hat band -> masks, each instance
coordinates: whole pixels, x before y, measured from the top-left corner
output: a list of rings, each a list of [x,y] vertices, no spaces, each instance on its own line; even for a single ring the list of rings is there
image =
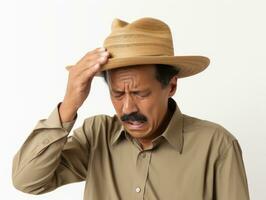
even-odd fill
[[[113,34],[111,35],[107,38],[106,39],[104,43],[107,45],[117,43],[133,43],[137,41],[140,42],[150,42],[159,41],[162,43],[172,46],[171,34],[169,33],[160,32],[155,34],[146,33],[142,32],[136,33],[136,32],[134,33],[125,33]]]
[[[134,43],[132,44],[118,44],[114,45],[106,46],[105,47],[111,55],[112,58],[118,58],[140,56],[160,56],[164,55],[167,56],[173,56],[173,48],[170,47],[162,44],[150,43]]]
[[[174,55],[174,51],[170,33],[165,32],[153,33],[154,34],[148,33],[135,31],[135,33],[115,33],[110,35],[104,42],[104,46],[110,53],[113,58],[117,58],[137,56],[157,56],[161,55],[172,56]]]

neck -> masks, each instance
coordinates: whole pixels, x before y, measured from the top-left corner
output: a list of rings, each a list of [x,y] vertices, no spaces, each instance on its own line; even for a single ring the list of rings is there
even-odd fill
[[[151,135],[152,136],[148,138],[138,139],[138,140],[142,146],[143,149],[147,149],[147,148],[151,147],[152,143],[152,140],[160,135],[164,132],[168,125],[172,117],[173,113],[174,112],[169,109],[168,109],[162,121],[161,125],[160,125],[155,133]]]

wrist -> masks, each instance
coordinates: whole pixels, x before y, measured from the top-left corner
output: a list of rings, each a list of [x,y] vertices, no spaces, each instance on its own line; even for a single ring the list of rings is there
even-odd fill
[[[70,122],[73,121],[77,113],[78,108],[77,110],[74,106],[71,106],[63,101],[59,106],[59,112],[60,118],[62,123]]]

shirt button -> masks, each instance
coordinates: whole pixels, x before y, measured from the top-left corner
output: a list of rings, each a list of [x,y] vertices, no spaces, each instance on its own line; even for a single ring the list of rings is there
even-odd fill
[[[146,157],[146,153],[143,153],[142,156],[142,158],[145,158]]]
[[[136,190],[136,191],[138,194],[141,190],[141,188],[137,187]]]

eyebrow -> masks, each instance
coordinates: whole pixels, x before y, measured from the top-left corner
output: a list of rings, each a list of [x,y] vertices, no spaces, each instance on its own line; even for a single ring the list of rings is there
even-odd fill
[[[143,92],[150,92],[150,89],[144,89],[142,90],[134,90],[130,91],[130,93]],[[112,92],[117,93],[122,93],[125,91],[115,89],[111,89]]]

